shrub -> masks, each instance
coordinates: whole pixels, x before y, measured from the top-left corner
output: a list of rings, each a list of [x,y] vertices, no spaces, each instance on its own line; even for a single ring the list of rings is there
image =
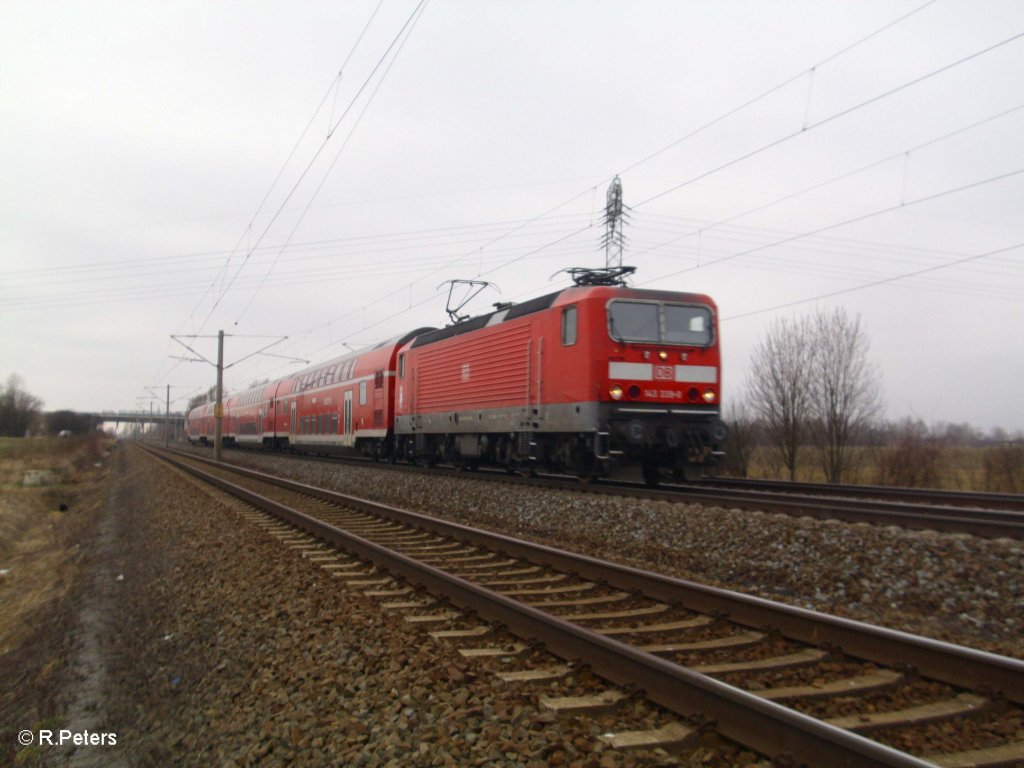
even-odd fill
[[[876,458],[876,480],[877,484],[909,487],[939,487],[945,464],[945,453],[940,442],[928,436],[927,428],[921,423],[908,421],[899,427],[889,445],[879,451]]]
[[[983,457],[984,487],[986,491],[1017,493],[1024,492],[1024,443],[1016,443],[985,449]]]

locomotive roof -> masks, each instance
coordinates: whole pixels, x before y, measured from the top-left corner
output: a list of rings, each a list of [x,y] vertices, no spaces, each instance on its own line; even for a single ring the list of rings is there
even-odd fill
[[[412,348],[426,345],[482,328],[488,325],[492,318],[500,313],[504,313],[502,321],[509,320],[549,308],[563,291],[559,291],[514,305],[508,308],[477,316],[445,328],[418,336],[412,344]]]
[[[474,317],[444,328],[419,335],[411,345],[411,349],[423,346],[502,322],[521,317],[550,308],[563,294],[572,296],[572,300],[589,296],[605,296],[609,298],[632,298],[659,301],[682,301],[706,304],[711,302],[708,297],[698,294],[671,291],[639,289],[619,286],[582,286],[567,288],[488,313]]]

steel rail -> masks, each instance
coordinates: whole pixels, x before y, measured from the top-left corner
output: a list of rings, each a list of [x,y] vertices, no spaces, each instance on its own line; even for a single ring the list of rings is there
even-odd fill
[[[847,499],[787,494],[784,488],[774,491],[734,490],[710,487],[703,484],[651,488],[637,483],[606,481],[582,485],[575,479],[556,475],[526,478],[511,476],[502,471],[469,473],[453,469],[402,465],[404,470],[430,474],[442,473],[455,477],[481,477],[507,483],[576,492],[728,507],[745,510],[777,512],[791,515],[878,525],[889,525],[917,530],[931,530],[947,533],[960,533],[989,538],[1024,539],[1024,511],[940,506],[859,498]],[[305,460],[355,463],[361,465],[378,466],[368,460],[298,455]]]
[[[710,476],[699,482],[682,486],[687,489],[711,488],[784,493],[797,493],[896,500],[952,506],[976,507],[986,509],[1002,509],[1014,511],[1024,511],[1024,494],[989,492],[958,491],[911,487],[849,484],[838,484]]]
[[[603,483],[593,487],[593,492],[662,500],[677,503],[693,503],[750,510],[769,511],[821,519],[835,519],[847,522],[862,522],[952,533],[964,533],[983,537],[1024,539],[1024,512],[948,507],[894,502],[795,496],[777,492],[739,491],[689,486],[679,490],[643,488],[629,484]],[[565,483],[550,481],[550,486],[542,481],[542,486],[565,489]],[[591,486],[584,486],[582,490],[590,490]]]
[[[376,544],[178,460],[161,455],[164,460],[318,538],[362,558],[374,561],[381,567],[436,594],[442,594],[455,605],[505,627],[518,636],[543,643],[550,652],[565,659],[585,662],[600,676],[621,685],[641,688],[648,699],[681,716],[711,718],[722,734],[761,753],[774,756],[787,755],[807,764],[855,768],[890,766],[897,768],[934,768],[934,764],[828,724],[614,640]],[[334,500],[349,505],[360,500],[333,493]],[[317,490],[305,485],[302,492]],[[280,480],[264,475],[258,479]]]
[[[904,663],[935,679],[970,689],[985,688],[1016,702],[1024,704],[1024,661],[771,601],[765,599],[663,575],[485,531],[233,465],[219,465],[207,459],[197,459],[238,474],[277,485],[325,501],[336,503],[479,545],[512,556],[518,556],[622,589],[635,590],[655,599],[683,605],[697,611],[720,614],[737,623],[757,629],[771,628],[791,639],[813,644],[834,646],[855,657],[884,664]]]

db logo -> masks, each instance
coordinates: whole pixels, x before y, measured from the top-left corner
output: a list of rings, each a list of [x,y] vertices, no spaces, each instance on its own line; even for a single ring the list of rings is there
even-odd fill
[[[672,366],[654,366],[654,380],[666,380],[670,381],[674,379],[674,370]]]

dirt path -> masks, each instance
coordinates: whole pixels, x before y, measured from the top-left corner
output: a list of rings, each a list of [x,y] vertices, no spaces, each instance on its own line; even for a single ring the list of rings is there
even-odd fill
[[[64,716],[66,729],[73,734],[99,735],[103,743],[59,750],[56,754],[74,768],[122,768],[130,765],[116,749],[117,736],[108,706],[108,669],[111,659],[105,642],[116,630],[122,575],[118,572],[119,561],[127,555],[119,543],[123,539],[122,530],[127,523],[124,512],[127,508],[121,486],[116,483],[104,503],[97,524],[89,558],[90,567],[84,573],[78,609],[78,623],[75,630],[76,644],[74,653],[70,660],[70,683],[65,692]],[[115,470],[119,475],[124,471],[125,455],[122,451],[116,454]],[[106,743],[112,735],[115,745]]]

